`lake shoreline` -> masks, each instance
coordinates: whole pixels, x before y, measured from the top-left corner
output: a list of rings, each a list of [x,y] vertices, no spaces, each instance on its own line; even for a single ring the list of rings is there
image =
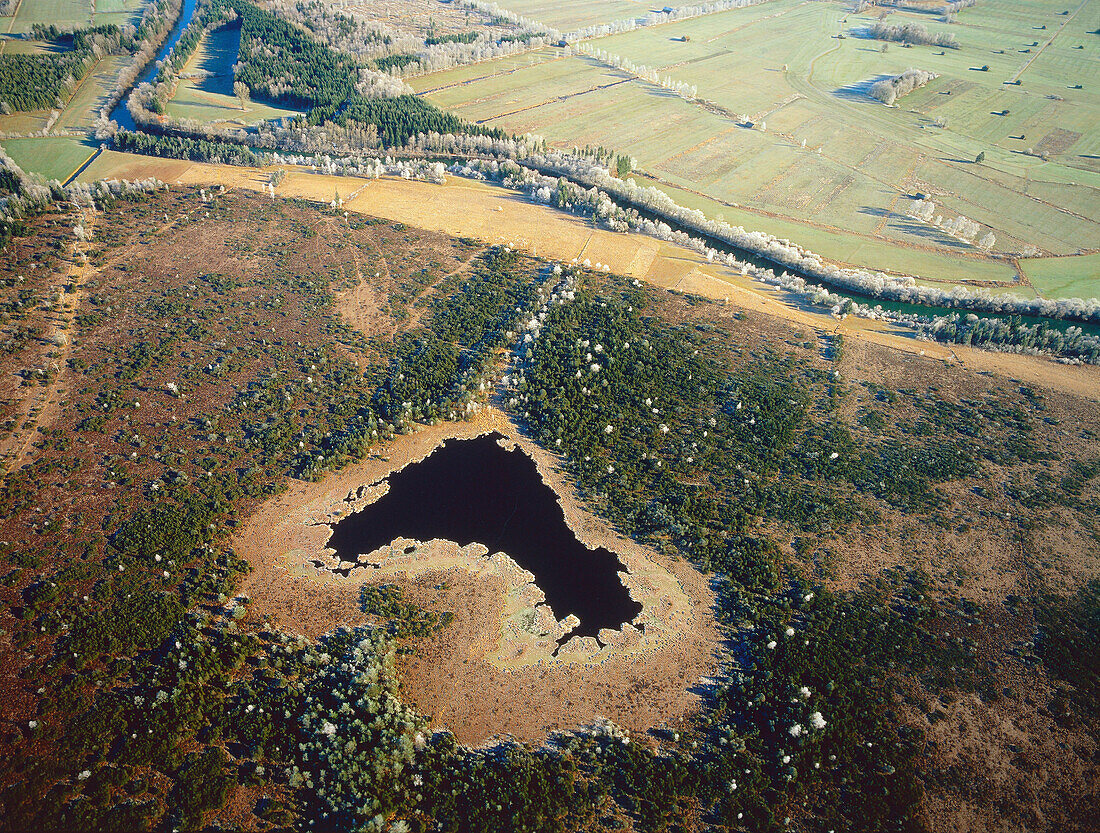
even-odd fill
[[[472,687],[466,723],[478,723],[475,691],[483,686],[486,675],[501,689],[528,688],[540,678],[561,678],[579,690],[601,678],[627,673],[665,688],[660,709],[645,708],[648,717],[626,723],[648,724],[662,712],[685,714],[696,706],[698,697],[685,689],[714,668],[719,636],[709,612],[714,600],[706,578],[685,562],[671,560],[617,534],[583,507],[555,457],[529,440],[504,412],[488,405],[469,421],[420,427],[379,447],[372,456],[316,483],[293,481],[287,491],[261,505],[234,536],[233,547],[254,567],[242,590],[252,597],[251,614],[312,639],[339,626],[357,626],[367,621],[358,604],[359,588],[365,583],[398,583],[413,602],[420,596],[461,619],[466,660],[450,675],[439,675],[438,662],[455,651],[441,646],[456,636],[445,632],[417,643],[417,653],[437,658],[426,666],[411,660],[405,682],[419,707],[455,698],[431,693],[441,686]],[[569,630],[568,618],[559,622],[530,574],[504,553],[491,553],[477,543],[464,548],[443,540],[423,543],[400,539],[397,545],[417,547],[369,570],[351,569],[346,577],[332,572],[342,566],[328,545],[332,524],[383,496],[386,478],[427,457],[449,439],[470,439],[495,432],[532,459],[543,482],[553,491],[574,536],[588,549],[604,546],[618,557],[626,570],[619,573],[632,599],[643,605],[641,614],[618,630],[601,629],[599,638],[573,636],[557,649],[557,640]],[[509,711],[526,716],[519,726],[500,725],[488,734],[463,728],[464,739],[482,740],[500,733],[531,738],[531,728],[521,729],[539,698],[529,691],[509,704]],[[602,685],[597,708],[578,722],[571,707],[558,728],[579,725],[627,706]],[[482,600],[476,604],[455,604],[472,595]]]

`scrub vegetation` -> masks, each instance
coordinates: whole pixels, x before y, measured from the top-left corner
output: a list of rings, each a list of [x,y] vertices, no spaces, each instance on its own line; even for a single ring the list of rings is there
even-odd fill
[[[913,831],[991,827],[1089,830],[1100,795],[1099,671],[1100,451],[1094,402],[888,350],[579,266],[547,263],[501,244],[447,237],[344,211],[339,191],[324,205],[263,195],[148,184],[62,191],[4,165],[0,180],[0,732],[0,829],[464,831]],[[140,132],[99,121],[97,137],[145,154],[246,164],[302,152],[330,172],[339,147],[370,158],[386,150],[427,162],[440,147],[522,182],[507,154],[554,156],[529,130],[625,176],[743,225],[789,236],[839,262],[917,272],[974,289],[1028,281],[1017,260],[1062,255],[1050,287],[1095,250],[1091,34],[1079,16],[1045,2],[949,3],[935,21],[923,6],[724,2],[652,14],[638,27],[618,0],[558,14],[587,29],[562,35],[513,11],[470,0],[419,22],[412,40],[320,5],[208,0],[130,107]],[[256,611],[241,586],[252,567],[228,545],[236,527],[295,480],[321,480],[427,424],[461,420],[497,407],[544,449],[589,510],[621,534],[706,573],[723,642],[688,720],[624,727],[598,718],[545,727],[546,742],[462,746],[402,691],[402,662],[470,618],[432,605],[417,585],[363,585],[353,621],[314,640],[281,630]],[[161,0],[134,27],[34,28],[40,47],[0,56],[1,109],[59,108],[104,55],[131,55],[112,105],[157,49],[177,6]],[[182,73],[211,33],[240,29],[233,95],[302,112],[283,121],[230,129],[167,116]],[[1096,357],[1082,330],[958,316],[937,323],[937,340]],[[539,201],[616,218],[612,203],[563,179],[534,191]],[[355,328],[339,311],[343,298],[356,297]],[[637,680],[622,679],[623,696],[645,696]],[[520,11],[554,13],[539,2],[515,0]],[[405,85],[416,69],[441,71]]]
[[[1083,829],[1095,796],[1095,664],[1095,588],[1077,586],[1089,560],[1066,562],[1067,548],[1095,552],[1097,438],[1082,424],[1066,442],[1074,401],[986,382],[961,392],[891,385],[838,338],[777,328],[721,305],[384,221],[257,195],[178,189],[103,205],[81,245],[89,270],[67,291],[74,223],[64,203],[25,218],[26,228],[3,249],[5,367],[58,396],[57,416],[40,415],[32,453],[2,480],[4,691],[0,801],[3,829],[201,829],[211,826],[353,830],[641,830],[926,829],[979,784],[948,764],[933,716],[957,700],[983,710],[1012,708],[1024,724],[1068,738],[1042,797],[993,791],[998,815],[1022,821],[1038,810],[1061,830]],[[277,631],[255,615],[237,587],[249,567],[225,546],[229,531],[292,477],[321,477],[424,421],[463,418],[498,392],[517,421],[559,459],[590,507],[629,534],[713,572],[727,649],[693,719],[675,727],[572,726],[549,744],[463,748],[401,698],[399,656],[453,623],[449,611],[420,608],[396,586],[365,586],[359,601],[367,623],[312,641]],[[845,574],[846,539],[909,540],[919,562],[929,552],[909,529],[933,539],[984,523],[992,536],[1050,560],[1027,568],[1034,590],[978,604],[958,593],[943,562],[923,569],[906,558]],[[336,293],[359,290],[377,299],[370,328],[354,330],[337,314]],[[78,305],[66,344],[50,342],[38,321],[65,302]]]

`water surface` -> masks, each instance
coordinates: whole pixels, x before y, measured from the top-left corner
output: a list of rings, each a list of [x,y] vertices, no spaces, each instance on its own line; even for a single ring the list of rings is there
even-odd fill
[[[138,77],[133,86],[135,88],[142,83],[153,80],[158,72],[157,63],[164,59],[181,36],[184,30],[194,15],[199,0],[183,0],[180,15],[155,58],[150,61]],[[109,118],[119,124],[123,128],[132,131],[138,129],[127,107],[129,92],[119,102],[111,112]]]
[[[625,569],[614,553],[602,547],[592,551],[579,541],[568,527],[554,491],[543,482],[532,459],[520,450],[507,451],[497,443],[502,435],[495,433],[468,440],[449,440],[420,463],[411,464],[387,478],[389,490],[381,499],[335,524],[329,544],[343,561],[356,561],[359,555],[371,552],[401,537],[422,541],[444,539],[464,546],[477,542],[487,547],[490,553],[503,551],[532,574],[559,620],[573,612],[581,623],[570,635],[595,636],[601,628],[617,629],[640,613],[642,605],[632,600],[616,572]]]

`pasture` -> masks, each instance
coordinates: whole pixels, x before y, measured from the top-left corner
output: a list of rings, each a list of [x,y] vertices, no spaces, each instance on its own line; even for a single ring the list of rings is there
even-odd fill
[[[956,36],[962,48],[887,46],[864,35],[875,17],[848,13],[849,4],[774,0],[765,4],[589,41],[588,46],[659,70],[661,74],[697,87],[700,101],[691,102],[588,57],[553,49],[412,79],[414,86],[435,103],[473,121],[544,135],[557,147],[605,145],[638,159],[638,176],[660,184],[680,202],[745,226],[787,237],[837,261],[948,282],[1016,282],[1016,270],[1007,256],[1032,251],[1057,257],[1049,270],[1079,272],[1082,261],[1065,256],[1100,250],[1100,132],[1094,130],[1100,107],[1100,41],[1088,32],[1097,24],[1081,3],[1068,7],[1051,0],[981,0],[950,25],[929,14],[891,11],[887,23],[915,22]],[[993,257],[905,214],[914,194],[931,196],[944,220],[962,214],[996,235]],[[912,67],[935,71],[940,77],[887,108],[864,94],[868,81]],[[1055,277],[1036,285],[1038,292],[1099,294],[1100,286]],[[508,7],[535,17],[524,3]]]
[[[1100,253],[1062,258],[1031,259],[1020,261],[1021,268],[1042,296],[1049,297],[1088,297],[1097,293],[1097,283],[1100,277]]]
[[[91,0],[24,0],[19,4],[16,14],[10,21],[10,27],[7,31],[15,33],[28,33],[35,23],[53,24],[77,28],[90,25],[92,20],[92,7]]]
[[[56,124],[54,130],[92,130],[98,110],[104,105],[120,71],[128,62],[128,57],[114,56],[107,56],[85,77],[67,104]]]
[[[56,179],[63,182],[75,172],[95,151],[97,146],[93,141],[64,137],[35,137],[31,138],[7,139],[1,143],[5,151],[16,163],[26,171],[39,173],[47,179]]]
[[[127,23],[132,23],[136,25],[146,4],[146,0],[96,0],[95,6],[94,23],[98,25],[113,24],[121,26]]]
[[[574,31],[587,26],[603,24],[633,18],[640,18],[666,7],[678,8],[692,4],[678,0],[658,4],[641,2],[634,0],[566,0],[562,3],[551,0],[510,0],[497,4],[523,16],[564,32]]]

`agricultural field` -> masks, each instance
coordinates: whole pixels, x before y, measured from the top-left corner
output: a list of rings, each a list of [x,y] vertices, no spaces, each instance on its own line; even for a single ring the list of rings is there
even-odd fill
[[[147,0],[24,0],[18,5],[15,15],[0,19],[0,32],[22,35],[30,32],[35,23],[53,24],[58,26],[78,28],[93,25],[136,23]],[[18,41],[3,41],[3,51],[21,51]]]
[[[234,95],[232,68],[238,57],[241,32],[239,28],[219,30],[204,36],[183,71],[181,79],[167,107],[168,114],[173,117],[191,119],[205,124],[246,123],[299,115],[301,111],[276,104],[248,100],[243,103]]]
[[[344,2],[332,5],[341,13],[350,15],[373,24],[389,33],[421,39],[431,34],[438,36],[454,35],[474,31],[492,31],[498,34],[504,34],[514,30],[514,25],[489,13],[429,0],[360,0],[357,2]]]
[[[0,54],[51,54],[61,51],[52,45],[36,41],[23,39],[21,34],[0,38]],[[7,23],[0,19],[0,26],[6,27]]]
[[[497,5],[562,32],[570,32],[584,27],[640,17],[665,8],[677,8],[693,4],[680,0],[660,4],[641,2],[634,0],[568,0],[564,3],[551,0],[512,0]]]
[[[64,182],[88,159],[95,153],[97,145],[91,140],[68,137],[36,137],[3,140],[2,145],[4,150],[24,170],[38,172],[47,179],[57,179]]]
[[[95,25],[115,24],[120,26],[127,23],[137,23],[148,0],[96,0],[93,21]]]
[[[51,122],[50,111],[43,110],[0,115],[0,133],[16,137],[0,140],[6,152],[25,170],[36,172],[49,179],[57,179],[64,182],[96,151],[97,143],[83,135],[91,133],[96,117],[127,58],[118,56],[105,56],[88,74],[77,87],[57,118]],[[49,135],[45,136],[28,134],[39,133],[49,127]]]
[[[1100,249],[1100,168],[1095,125],[1100,106],[1100,41],[1088,32],[1097,24],[1081,3],[1064,11],[1062,3],[990,0],[963,11],[952,26],[931,15],[897,10],[887,14],[888,23],[916,22],[957,36],[960,49],[884,44],[865,35],[875,16],[850,14],[848,3],[773,2],[594,40],[581,46],[641,64],[698,89],[695,103],[590,57],[553,49],[412,79],[414,86],[433,102],[464,118],[519,133],[537,132],[559,147],[602,145],[637,158],[636,178],[666,188],[675,199],[732,222],[792,239],[835,261],[948,282],[1018,284],[1021,280],[1011,258],[1035,247],[1041,255],[1059,256],[1036,291],[1060,296],[1060,285],[1095,296],[1100,290],[1061,279],[1087,270],[1089,264],[1070,257]],[[962,214],[995,234],[993,256],[906,215],[911,195],[930,196],[944,220]],[[887,108],[865,94],[871,81],[899,74],[912,65],[940,76]]]
[[[92,21],[92,0],[24,0],[19,5],[15,14],[5,27],[5,31],[16,33],[29,33],[34,23],[54,24],[58,26],[69,26],[78,28],[90,25]]]
[[[69,130],[90,130],[93,126],[97,114],[105,103],[119,73],[129,60],[129,57],[108,56],[101,60],[82,82],[66,105],[54,127],[54,131]]]
[[[1096,290],[1097,277],[1100,273],[1100,253],[1064,259],[1054,258],[1021,260],[1020,265],[1032,285],[1037,288],[1042,295],[1050,297],[1083,297]]]

